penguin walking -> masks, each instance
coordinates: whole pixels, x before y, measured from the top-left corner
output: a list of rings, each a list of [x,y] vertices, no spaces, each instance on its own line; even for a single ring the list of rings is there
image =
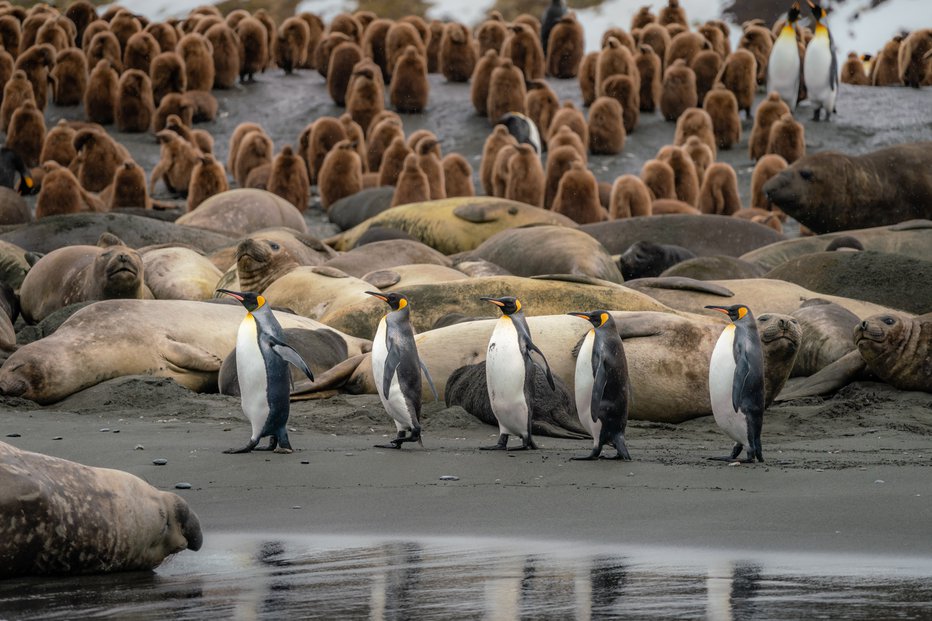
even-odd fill
[[[564,0],[551,0],[551,4],[544,13],[541,18],[541,35],[542,49],[545,57],[547,53],[550,32],[554,26],[567,12],[567,8]]]
[[[405,442],[417,442],[422,445],[419,419],[421,407],[422,386],[420,372],[423,371],[435,399],[438,395],[428,370],[419,357],[410,320],[410,311],[407,297],[398,293],[382,293],[367,291],[366,293],[387,303],[391,309],[379,322],[372,348],[372,371],[379,396],[384,407],[396,422],[397,437],[385,445],[376,445],[377,448],[387,448],[400,449]]]
[[[539,156],[542,152],[542,145],[539,131],[534,121],[522,113],[514,112],[510,112],[503,115],[496,121],[496,125],[504,125],[519,144],[525,143],[531,145]]]
[[[531,433],[532,413],[531,409],[534,380],[534,367],[533,352],[539,356],[550,388],[555,391],[555,386],[550,368],[542,352],[533,344],[520,301],[512,295],[500,298],[484,297],[480,298],[499,307],[503,314],[497,323],[489,341],[486,360],[486,378],[491,407],[499,423],[500,435],[497,444],[481,450],[506,450],[509,434],[521,437],[522,447],[514,450],[536,449]]]
[[[838,67],[835,46],[829,29],[822,21],[826,15],[826,11],[811,0],[807,0],[816,21],[815,32],[806,49],[803,68],[804,78],[808,99],[815,105],[813,120],[820,121],[820,111],[824,108],[826,113],[825,120],[828,121],[835,110],[835,102],[838,86]]]
[[[787,20],[772,48],[767,67],[767,92],[777,92],[782,100],[787,103],[791,110],[795,110],[798,102],[801,66],[795,28],[794,27],[800,16],[799,4],[795,1],[787,14]]]
[[[746,447],[747,463],[756,461],[763,462],[761,436],[765,399],[764,394],[763,353],[754,317],[746,306],[738,304],[729,307],[711,306],[704,307],[725,313],[731,320],[717,341],[711,357],[709,375],[709,388],[712,409],[715,421],[724,432],[736,442],[730,457],[714,457],[709,459],[734,461]]]
[[[229,449],[224,453],[246,453],[254,450],[273,450],[278,453],[291,453],[292,449],[288,437],[286,426],[289,414],[291,377],[287,363],[293,364],[313,381],[313,374],[298,352],[284,342],[284,332],[264,297],[252,292],[239,292],[220,289],[216,291],[239,300],[246,309],[247,313],[238,330],[236,349],[236,365],[243,411],[251,423],[252,431],[248,445],[239,449]],[[256,449],[261,439],[267,436],[271,437],[267,449]]]
[[[631,460],[625,441],[624,434],[628,417],[628,408],[630,393],[627,365],[623,344],[612,316],[605,309],[591,312],[574,312],[569,314],[589,321],[593,327],[583,339],[578,353],[575,376],[575,395],[578,417],[583,426],[590,430],[593,440],[592,453],[585,457],[574,457],[573,460],[592,460],[599,459],[604,444],[612,444],[618,453],[614,459]]]

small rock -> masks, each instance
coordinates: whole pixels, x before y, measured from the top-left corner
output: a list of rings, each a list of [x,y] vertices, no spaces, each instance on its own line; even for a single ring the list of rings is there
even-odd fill
[[[308,460],[301,460],[300,464],[301,463],[303,465],[309,465],[310,463],[310,461]]]
[[[134,448],[134,450],[145,450],[144,446],[140,444],[137,444]]]
[[[180,483],[176,483],[174,487],[177,489],[181,489],[183,490],[192,488],[192,484],[185,482],[178,482]]]
[[[117,434],[115,433],[120,433],[120,430],[119,429],[116,429],[112,430],[112,433]]]
[[[56,436],[51,439],[54,441],[61,440],[64,438],[61,436]]]
[[[21,434],[17,433],[10,433],[5,435],[7,436],[5,437],[12,438],[16,438],[21,437]]]
[[[439,480],[444,481],[458,481],[459,477],[452,475],[443,475],[439,477]]]
[[[108,428],[102,428],[99,430],[101,433],[110,432],[110,429]]]
[[[163,466],[167,464],[169,460],[162,458],[152,459],[152,463],[157,466]]]
[[[884,484],[885,482],[886,481],[882,480],[879,479],[874,481],[875,484]]]
[[[825,471],[821,468],[816,468],[815,471],[818,472],[823,472]]]
[[[730,467],[734,467],[742,465],[739,463],[741,462],[732,462],[727,465]]]
[[[292,506],[291,508],[294,510],[299,510],[303,507],[299,506]]]

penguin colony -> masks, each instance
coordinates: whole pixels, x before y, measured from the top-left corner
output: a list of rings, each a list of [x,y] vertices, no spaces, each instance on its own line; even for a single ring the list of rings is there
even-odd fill
[[[158,187],[193,213],[204,201],[232,187],[267,189],[303,211],[309,208],[314,185],[324,209],[367,188],[394,186],[393,206],[475,194],[472,164],[458,153],[442,154],[443,137],[424,130],[406,135],[400,114],[417,114],[431,108],[429,73],[441,73],[451,82],[469,82],[472,106],[491,126],[478,169],[482,192],[552,210],[581,223],[676,212],[743,216],[732,167],[715,161],[718,149],[730,149],[741,139],[740,109],[750,116],[753,97],[763,87],[770,95],[757,111],[750,144],[757,185],[806,152],[802,127],[793,117],[800,100],[809,99],[817,121],[836,112],[837,83],[932,85],[932,32],[924,29],[890,42],[874,57],[851,56],[840,71],[824,8],[809,1],[814,30],[800,26],[801,7],[795,2],[772,32],[758,23],[745,23],[739,48],[731,52],[729,26],[715,20],[691,29],[683,8],[673,0],[655,16],[646,6],[632,21],[630,31],[615,27],[604,34],[600,51],[586,55],[582,28],[561,0],[554,0],[541,19],[524,14],[509,24],[494,10],[480,25],[433,22],[414,16],[388,21],[364,11],[336,16],[329,25],[305,12],[276,24],[265,11],[235,10],[224,16],[215,7],[200,7],[181,20],[155,22],[115,5],[99,16],[87,1],[71,3],[66,18],[44,3],[25,9],[0,1],[0,75],[3,81],[0,124],[7,140],[0,156],[0,183],[22,194],[38,192],[36,218],[70,212],[165,207],[151,197]],[[247,446],[230,452],[249,452],[268,436],[270,450],[290,452],[287,428],[291,364],[313,381],[309,364],[287,342],[262,292],[216,290],[241,302],[247,312],[237,337],[236,360],[243,411],[253,428]],[[299,130],[292,144],[276,145],[260,123],[242,122],[232,134],[226,159],[213,152],[213,136],[193,125],[213,120],[219,112],[214,89],[246,88],[278,69],[284,74],[318,70],[341,117],[320,116]],[[750,310],[739,305],[718,308],[730,318],[710,360],[709,386],[715,420],[736,443],[731,460],[745,450],[747,459],[762,461],[763,384],[760,345]],[[499,440],[491,449],[506,449],[513,434],[525,449],[537,448],[531,433],[534,375],[542,372],[551,390],[556,386],[548,364],[531,338],[519,299],[507,297],[482,298],[502,311],[486,350],[488,398],[499,424]],[[592,460],[609,444],[620,459],[631,459],[624,439],[630,391],[623,345],[611,314],[598,310],[569,313],[593,326],[578,346],[575,401],[581,424],[593,435]],[[402,294],[368,291],[391,309],[377,325],[372,351],[373,374],[383,406],[396,424],[397,436],[382,447],[397,449],[421,440],[421,373],[436,395],[430,375],[417,354],[409,300]],[[622,175],[602,188],[589,168],[589,155],[621,153],[627,140],[636,140],[640,114],[659,114],[676,125],[675,143],[659,150],[638,175]],[[160,145],[160,160],[148,176],[106,129],[112,125],[122,132],[151,133]],[[557,97],[545,78],[577,79],[588,113]],[[62,121],[47,129],[42,116],[49,100],[60,106],[83,106],[85,121]],[[755,192],[758,217],[779,229],[781,214]],[[46,24],[56,32],[33,42],[25,36]]]

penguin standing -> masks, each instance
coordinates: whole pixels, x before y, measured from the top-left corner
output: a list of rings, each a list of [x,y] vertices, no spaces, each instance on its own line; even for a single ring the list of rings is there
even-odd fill
[[[416,441],[421,444],[421,427],[419,421],[421,406],[422,387],[420,374],[422,369],[436,400],[438,396],[427,368],[419,358],[410,321],[410,311],[407,297],[398,293],[380,293],[368,291],[366,293],[386,302],[392,310],[380,320],[372,347],[372,371],[379,396],[384,407],[395,421],[398,436],[386,445],[376,445],[377,448],[387,448],[400,449],[403,443]]]
[[[541,39],[543,52],[546,57],[550,32],[556,23],[566,14],[567,10],[564,0],[552,0],[550,5],[541,17]]]
[[[542,145],[539,131],[534,121],[522,113],[514,112],[510,112],[503,115],[497,120],[496,125],[504,125],[519,144],[525,143],[531,145],[539,156],[542,152]]]
[[[794,111],[798,102],[801,66],[795,28],[795,24],[800,16],[798,1],[794,3],[787,13],[787,20],[772,48],[767,67],[767,92],[777,92],[782,100]]]
[[[807,0],[816,21],[815,32],[806,49],[803,68],[807,97],[816,106],[813,117],[814,121],[820,121],[820,110],[825,109],[827,122],[835,109],[835,102],[838,86],[838,67],[835,47],[830,31],[822,21],[826,15],[825,9],[809,0]]]
[[[246,316],[239,326],[236,348],[236,365],[243,411],[253,427],[249,443],[241,449],[229,449],[224,453],[245,453],[255,450],[273,450],[278,453],[291,453],[292,449],[288,437],[286,426],[289,414],[291,377],[287,363],[293,364],[313,381],[313,374],[298,352],[284,342],[284,332],[264,297],[252,292],[239,292],[219,288],[217,291],[240,301],[247,310]],[[256,449],[260,440],[267,435],[271,438],[267,449]]]
[[[0,147],[0,185],[13,189],[16,184],[16,175],[19,174],[19,183],[16,189],[22,195],[26,195],[31,193],[34,187],[34,183],[23,161],[15,151],[5,147]]]
[[[704,307],[727,314],[732,321],[725,328],[714,347],[710,363],[709,376],[709,388],[712,409],[715,421],[724,432],[736,442],[730,457],[710,458],[725,461],[734,461],[745,447],[748,464],[756,460],[762,462],[761,434],[765,404],[762,348],[753,315],[747,307],[739,304],[728,307],[712,306]]]
[[[550,368],[542,352],[533,344],[520,301],[512,295],[500,298],[481,297],[481,299],[499,307],[503,313],[491,335],[486,355],[486,378],[491,407],[499,423],[500,435],[497,444],[482,450],[506,450],[509,433],[518,436],[523,440],[520,450],[537,448],[533,441],[531,433],[534,374],[534,361],[531,356],[533,352],[539,355],[550,387],[555,391],[555,386]]]
[[[575,312],[569,314],[589,321],[593,327],[582,340],[577,359],[575,377],[575,394],[578,417],[585,428],[589,429],[593,439],[593,448],[591,454],[585,457],[573,457],[574,460],[598,460],[604,444],[612,444],[617,450],[616,460],[631,460],[624,437],[627,420],[630,391],[626,359],[622,341],[613,318],[606,310],[587,312]]]

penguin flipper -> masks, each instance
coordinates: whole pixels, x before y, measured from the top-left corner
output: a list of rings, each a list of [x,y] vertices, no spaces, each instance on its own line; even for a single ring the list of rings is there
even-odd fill
[[[535,353],[541,358],[539,363],[542,367],[544,369],[547,381],[551,389],[555,391],[555,385],[550,367],[542,351],[530,341],[528,343],[528,356],[533,361],[532,353]]]
[[[423,360],[419,359],[419,363],[420,367],[423,372],[433,396],[435,401],[439,401],[439,396],[431,376]]]
[[[270,337],[272,350],[284,360],[295,366],[300,370],[312,381],[314,381],[313,374],[299,353],[295,349],[276,338]]]
[[[761,369],[754,369],[748,359],[745,343],[742,339],[736,337],[734,351],[736,366],[732,394],[733,407],[736,412],[742,411],[746,412],[756,407],[760,409],[763,404],[761,399],[759,405],[755,403],[753,396],[748,391],[753,389],[761,394],[763,393],[763,378]]]

